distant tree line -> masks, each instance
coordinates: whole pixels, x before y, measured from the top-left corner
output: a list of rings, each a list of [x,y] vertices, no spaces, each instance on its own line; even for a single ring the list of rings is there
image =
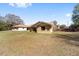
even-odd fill
[[[24,24],[23,20],[18,16],[17,16],[13,14],[7,14],[5,17],[1,16],[0,17],[0,31],[9,30],[11,30],[14,25],[23,24]]]
[[[78,4],[74,7],[72,16],[71,20],[73,23],[68,27],[65,25],[60,25],[60,30],[63,31],[71,31],[72,32],[79,31],[79,4]]]

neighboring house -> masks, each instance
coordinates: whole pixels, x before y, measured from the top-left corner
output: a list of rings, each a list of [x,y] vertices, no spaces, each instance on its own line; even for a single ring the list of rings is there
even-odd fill
[[[43,32],[47,33],[46,32],[48,33],[49,31],[50,33],[54,31],[56,31],[54,30],[58,27],[52,23],[42,22],[41,23],[40,21],[36,23],[31,26],[31,29],[36,31],[37,32],[43,33]]]
[[[12,32],[13,31],[27,31],[27,26],[25,25],[17,25],[13,26]]]

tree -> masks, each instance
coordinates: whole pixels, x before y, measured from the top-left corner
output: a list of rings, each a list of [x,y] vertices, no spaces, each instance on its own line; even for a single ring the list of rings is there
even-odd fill
[[[7,28],[8,28],[6,23],[4,21],[0,20],[0,31],[7,30]]]
[[[5,17],[6,21],[10,24],[15,25],[19,24],[23,24],[23,21],[20,17],[13,14],[7,14]]]
[[[4,17],[0,16],[0,31],[7,30],[13,29],[12,28],[13,26],[19,24],[24,24],[22,19],[20,17],[13,14],[8,14]]]
[[[0,20],[4,20],[4,17],[0,16]]]
[[[79,4],[77,4],[74,8],[72,16],[72,20],[74,25],[78,26],[79,24]]]
[[[5,17],[6,23],[7,23],[9,28],[7,29],[12,29],[12,26],[20,24],[23,24],[23,21],[20,17],[13,14],[7,14]]]
[[[53,22],[54,25],[57,25],[57,21],[55,19]]]
[[[67,26],[63,24],[64,25],[60,25],[60,29],[64,31],[67,27]]]
[[[7,23],[5,21],[4,17],[0,16],[0,31],[7,30]]]
[[[50,21],[50,24],[53,25],[57,25],[57,21],[55,19],[54,21]]]

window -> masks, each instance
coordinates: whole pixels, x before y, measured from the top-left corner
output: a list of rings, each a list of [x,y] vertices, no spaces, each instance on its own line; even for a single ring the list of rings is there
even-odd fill
[[[45,27],[41,27],[41,30],[45,30]]]

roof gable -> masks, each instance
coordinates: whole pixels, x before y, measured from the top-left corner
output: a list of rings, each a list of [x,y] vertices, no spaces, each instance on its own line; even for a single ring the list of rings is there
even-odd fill
[[[32,27],[44,27],[42,26],[46,27],[49,27],[50,29],[51,25],[51,24],[44,22],[40,22],[40,21],[36,23],[31,26]]]

